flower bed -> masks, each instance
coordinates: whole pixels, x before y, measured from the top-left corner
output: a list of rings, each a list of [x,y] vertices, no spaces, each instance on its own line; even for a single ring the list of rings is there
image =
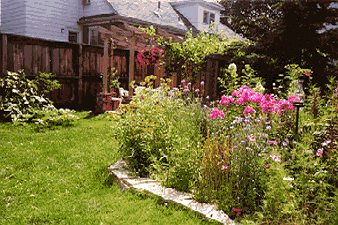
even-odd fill
[[[151,76],[146,78],[147,88],[137,93],[130,105],[125,106],[120,114],[113,118],[120,122],[114,127],[115,135],[121,146],[120,151],[133,171],[162,181],[164,186],[192,193],[195,199],[201,202],[217,203],[218,207],[235,220],[253,220],[259,223],[283,224],[288,223],[330,224],[338,220],[334,213],[338,208],[337,188],[334,184],[337,178],[333,178],[336,164],[337,154],[332,148],[334,142],[326,135],[316,135],[315,130],[323,129],[320,118],[315,120],[304,112],[300,121],[306,121],[301,129],[301,137],[293,136],[295,116],[294,108],[292,104],[298,97],[292,96],[285,99],[259,92],[255,89],[244,84],[233,91],[231,96],[223,95],[219,102],[207,103],[198,94],[204,90],[194,90],[193,84],[183,81],[182,86],[171,90],[167,84],[168,80],[162,79],[161,88],[153,89],[150,80],[155,78]],[[313,123],[310,127],[305,125],[310,119]]]

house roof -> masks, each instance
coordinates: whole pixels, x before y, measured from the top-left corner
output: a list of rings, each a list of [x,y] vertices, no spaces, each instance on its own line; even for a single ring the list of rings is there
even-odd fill
[[[239,39],[241,41],[245,41],[245,38],[244,38],[238,34],[236,33],[225,25],[220,23],[217,27],[219,32],[223,34],[230,39]]]
[[[189,29],[183,23],[179,21],[179,15],[175,11],[168,1],[160,1],[160,8],[158,8],[159,1],[151,0],[107,0],[113,7],[118,13],[118,15],[126,17],[133,18],[160,25],[170,26],[186,31]]]

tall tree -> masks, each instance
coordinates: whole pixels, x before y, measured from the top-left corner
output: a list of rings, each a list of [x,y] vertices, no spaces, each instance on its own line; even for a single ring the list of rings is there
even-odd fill
[[[232,29],[257,43],[253,50],[256,53],[264,56],[263,59],[259,59],[253,67],[262,73],[267,75],[267,82],[273,82],[271,78],[284,71],[283,67],[287,64],[298,63],[301,67],[313,69],[315,81],[319,83],[323,82],[324,78],[331,73],[337,74],[337,68],[332,63],[334,59],[338,60],[337,41],[337,34],[336,29],[330,29],[323,32],[318,32],[329,25],[336,25],[338,16],[336,7],[338,8],[338,4],[328,0],[279,1],[273,0],[265,0],[260,1],[256,0],[239,0],[235,1],[227,0],[220,2],[225,6],[224,16],[221,21],[226,24]]]

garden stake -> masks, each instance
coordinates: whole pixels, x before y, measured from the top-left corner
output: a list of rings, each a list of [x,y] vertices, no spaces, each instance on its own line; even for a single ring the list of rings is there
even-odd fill
[[[300,102],[296,102],[292,104],[294,105],[293,106],[297,108],[296,117],[296,123],[295,136],[298,136],[298,132],[299,116],[299,109],[300,107],[304,107],[304,104]]]

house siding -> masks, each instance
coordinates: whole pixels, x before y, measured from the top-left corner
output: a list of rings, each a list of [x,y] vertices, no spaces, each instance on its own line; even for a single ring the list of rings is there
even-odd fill
[[[186,3],[188,4],[180,5],[175,6],[176,9],[189,20],[191,24],[197,28],[198,28],[199,22],[199,15],[197,14],[198,10],[198,5],[194,3]],[[202,19],[203,21],[203,18]]]
[[[1,32],[6,33],[10,33],[14,34],[23,35],[25,34],[26,18],[26,6],[24,1],[18,0],[1,0]]]
[[[198,6],[198,23],[196,27],[200,30],[204,30],[205,31],[209,30],[209,24],[204,24],[203,21],[203,17],[204,11],[209,11],[207,12],[215,14],[215,18],[216,28],[220,21],[220,11],[216,10],[209,6],[205,4],[201,3],[199,3]]]
[[[41,2],[37,2],[33,0],[26,1],[26,12],[27,20],[26,36],[51,40],[57,41],[68,42],[68,31],[76,31],[80,32],[80,28],[77,23],[78,19],[82,16],[83,8],[80,0],[48,0]],[[61,29],[65,29],[62,34]]]
[[[69,31],[76,32],[78,33],[78,43],[82,43],[82,33],[81,28],[77,23],[79,19],[84,16],[88,16],[113,13],[114,10],[107,0],[91,0],[90,4],[86,6],[82,5],[82,0],[47,0],[43,1],[29,0],[24,1],[20,0],[1,0],[2,5],[1,10],[1,32],[5,33],[9,33],[48,40],[64,42],[68,42]],[[63,32],[60,31],[64,28]]]

